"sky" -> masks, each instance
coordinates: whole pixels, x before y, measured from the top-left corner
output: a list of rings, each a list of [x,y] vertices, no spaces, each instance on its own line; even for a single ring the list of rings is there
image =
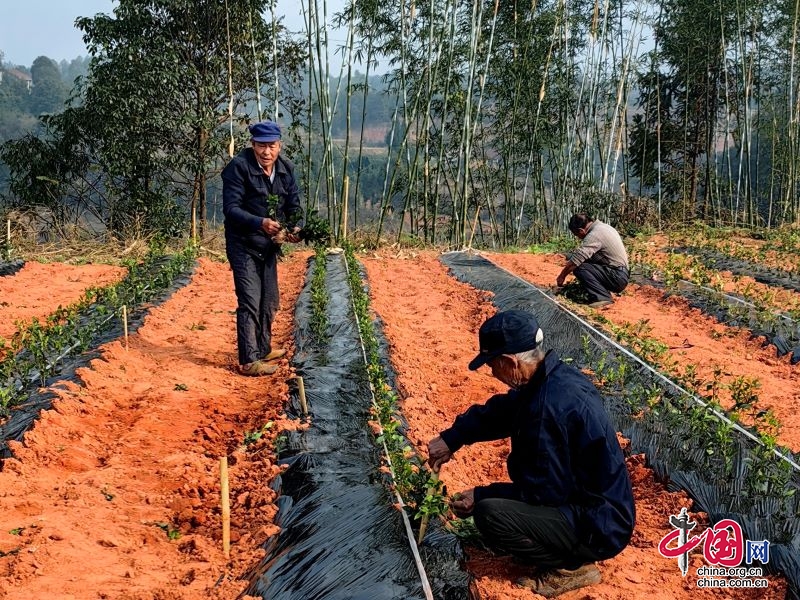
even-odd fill
[[[4,55],[4,62],[30,67],[36,58],[43,55],[58,62],[65,60],[69,61],[88,54],[82,39],[82,32],[74,27],[75,18],[90,16],[100,13],[112,14],[116,2],[112,0],[0,0],[0,50]],[[278,0],[278,13],[285,13],[285,25],[291,30],[301,30],[303,21],[299,13],[297,0]],[[329,14],[342,4],[343,0],[336,0],[329,3]]]
[[[70,61],[79,56],[87,56],[87,51],[82,39],[82,32],[75,28],[74,21],[79,17],[112,12],[115,3],[111,0],[0,0],[3,7],[0,13],[0,50],[4,55],[4,61],[23,66],[30,67],[37,57],[44,55],[58,62],[62,60]]]

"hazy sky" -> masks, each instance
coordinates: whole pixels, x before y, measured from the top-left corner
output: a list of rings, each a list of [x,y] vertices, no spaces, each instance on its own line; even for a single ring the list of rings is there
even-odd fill
[[[82,33],[74,27],[75,18],[104,13],[111,14],[116,3],[112,0],[0,0],[0,50],[4,55],[4,61],[29,67],[38,56],[44,55],[58,62],[86,55],[87,51],[82,39]],[[278,13],[286,15],[284,23],[291,30],[301,30],[303,22],[298,0],[278,0]],[[329,15],[343,4],[343,0],[335,0],[328,3]]]
[[[86,48],[82,40],[82,33],[73,26],[78,17],[112,12],[114,4],[113,0],[0,0],[2,7],[0,22],[0,49],[4,54],[4,61],[29,67],[38,56],[46,56],[59,62],[63,59],[70,60],[87,54]]]

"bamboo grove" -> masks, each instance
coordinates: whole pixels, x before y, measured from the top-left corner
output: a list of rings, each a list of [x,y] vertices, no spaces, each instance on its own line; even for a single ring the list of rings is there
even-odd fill
[[[396,232],[458,247],[474,245],[521,245],[560,230],[575,209],[587,209],[618,224],[635,226],[701,219],[708,223],[768,227],[799,221],[798,136],[800,108],[797,67],[798,1],[667,0],[663,2],[564,0],[499,1],[427,0],[381,3],[374,0],[350,0],[335,23],[346,30],[344,46],[333,49],[319,19],[327,10],[324,2],[305,0],[310,74],[319,81],[332,80],[331,87],[311,89],[308,107],[316,106],[323,122],[342,93],[350,97],[353,69],[362,64],[374,68],[373,59],[389,66],[386,78],[396,104],[386,143],[388,157],[377,227],[379,236],[391,219]],[[323,124],[318,134],[325,150],[317,175],[329,185],[320,187],[335,222],[340,218],[336,172],[359,175],[359,132],[349,131],[344,145],[336,145]],[[331,75],[328,64],[334,50],[343,57],[342,73]],[[357,202],[359,185],[349,192]],[[345,101],[347,113],[359,108]]]
[[[219,195],[218,171],[246,139],[245,122],[272,117],[286,129],[285,152],[297,163],[309,209],[326,215],[337,239],[359,229],[377,240],[398,237],[453,247],[503,247],[538,242],[562,231],[569,214],[580,209],[627,228],[700,220],[708,224],[771,228],[800,222],[800,69],[797,64],[800,0],[399,0],[303,0],[289,9],[276,0],[145,0],[121,0],[112,17],[79,20],[92,55],[90,70],[63,115],[43,117],[44,133],[0,146],[0,158],[10,167],[11,205],[46,203],[59,215],[80,209],[120,230],[143,221],[156,227],[182,209],[184,227],[201,232],[212,210],[208,198]],[[299,11],[303,27],[294,32],[285,25],[285,10]],[[389,108],[385,117],[373,114],[377,96]],[[372,128],[380,130],[381,143],[366,142]]]

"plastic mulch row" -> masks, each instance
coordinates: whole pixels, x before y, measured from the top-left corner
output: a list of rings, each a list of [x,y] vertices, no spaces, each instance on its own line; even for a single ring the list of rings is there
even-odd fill
[[[15,260],[11,261],[0,261],[0,276],[5,276],[12,275],[19,271],[25,264],[23,260]]]
[[[800,362],[800,323],[787,315],[771,313],[769,320],[764,320],[755,306],[741,298],[681,280],[674,290],[664,291],[665,295],[677,294],[686,299],[691,307],[696,308],[713,317],[725,325],[749,330],[754,338],[765,337],[764,345],[771,344],[775,346],[778,358],[790,354],[790,363],[794,365]],[[631,273],[631,282],[663,289],[664,284],[638,274]]]
[[[37,373],[33,373],[25,379],[19,379],[13,383],[28,397],[25,402],[12,408],[7,420],[0,422],[0,459],[9,458],[11,454],[7,441],[21,441],[26,433],[32,426],[41,411],[51,408],[54,395],[48,388],[57,381],[70,381],[77,382],[76,370],[86,366],[94,359],[100,356],[99,347],[120,337],[124,334],[122,320],[112,315],[104,315],[101,320],[97,315],[97,306],[91,305],[86,307],[78,317],[79,323],[93,323],[96,328],[99,320],[102,324],[95,332],[89,344],[91,349],[76,355],[69,353],[64,356],[50,356],[48,362],[53,365],[52,373],[43,383]],[[143,323],[148,311],[164,302],[176,291],[190,282],[194,265],[189,270],[175,279],[171,286],[155,294],[152,299],[136,307],[128,308],[128,325],[129,333],[135,332]],[[0,470],[4,463],[0,462]]]
[[[795,291],[800,292],[800,277],[797,273],[769,267],[755,263],[731,257],[709,249],[693,247],[678,247],[670,249],[672,252],[696,256],[705,266],[712,269],[729,271],[735,275],[749,276],[759,282],[772,286],[778,286]]]
[[[382,460],[368,425],[372,400],[358,328],[354,316],[344,256],[327,256],[325,282],[330,299],[327,306],[328,342],[320,345],[314,342],[309,327],[311,312],[310,290],[315,264],[311,263],[304,288],[296,304],[296,338],[295,369],[303,379],[310,416],[308,428],[290,434],[280,455],[280,462],[289,466],[272,484],[279,495],[276,522],[282,530],[265,543],[265,558],[247,575],[249,586],[243,593],[272,600],[305,599],[357,599],[408,600],[425,598],[421,574],[413,555],[401,515],[381,470]],[[470,577],[460,567],[463,554],[455,537],[432,523],[433,533],[427,536],[420,550],[431,591],[436,599],[470,599]],[[298,414],[297,403],[294,398],[288,410]]]
[[[456,278],[478,289],[492,292],[494,305],[500,310],[518,309],[531,311],[536,315],[545,333],[545,348],[554,350],[581,369],[602,364],[613,366],[627,364],[625,380],[615,389],[599,388],[616,428],[630,440],[632,452],[645,454],[649,465],[660,479],[667,480],[669,489],[684,489],[694,500],[697,509],[707,513],[712,524],[726,518],[739,522],[748,541],[770,540],[769,562],[763,565],[767,571],[784,575],[789,583],[788,598],[800,599],[800,471],[797,459],[789,450],[780,449],[782,457],[764,448],[739,426],[731,426],[729,442],[733,447],[728,460],[706,435],[697,434],[689,417],[703,403],[587,323],[581,320],[535,286],[500,268],[481,256],[463,252],[444,254],[441,259]],[[627,400],[643,392],[656,390],[660,399],[655,406],[640,402],[633,406]],[[722,422],[725,415],[714,415],[714,422]],[[757,490],[766,485],[766,493]],[[706,417],[713,417],[707,407]],[[767,457],[758,461],[756,455]]]

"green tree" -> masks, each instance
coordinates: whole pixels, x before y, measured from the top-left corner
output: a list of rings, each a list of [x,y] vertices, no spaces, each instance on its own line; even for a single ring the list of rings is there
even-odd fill
[[[31,114],[38,115],[44,113],[56,113],[64,109],[64,105],[68,95],[68,90],[62,78],[58,65],[51,59],[40,55],[33,63],[31,68],[32,84],[29,101]]]
[[[735,29],[735,3],[721,3],[715,0],[668,0],[662,3],[662,9],[654,29],[656,46],[650,68],[639,80],[641,114],[635,116],[632,131],[632,171],[650,186],[656,182],[660,168],[663,191],[670,199],[679,203],[680,217],[688,221],[698,216],[709,218],[712,214],[712,194],[716,172],[713,163],[718,120],[725,114],[726,107],[726,32],[729,37]]]
[[[232,144],[231,133],[235,131],[238,148],[245,139],[242,126],[251,116],[236,110],[255,96],[257,67],[262,82],[278,63],[285,82],[293,77],[304,56],[281,28],[268,27],[261,16],[269,0],[226,2],[219,0],[120,0],[111,15],[102,14],[76,20],[92,57],[89,70],[67,112],[46,119],[47,137],[36,142],[31,139],[6,149],[12,170],[11,177],[14,192],[31,202],[36,200],[24,190],[25,182],[55,180],[58,174],[41,165],[26,168],[24,156],[37,161],[69,145],[76,158],[62,168],[64,177],[72,178],[83,204],[90,207],[114,233],[176,233],[187,221],[187,206],[194,236],[196,219],[203,227],[207,181],[217,170]],[[281,37],[278,55],[272,53],[273,30]],[[82,166],[89,172],[77,173],[75,167]],[[53,194],[64,192],[64,183]]]

